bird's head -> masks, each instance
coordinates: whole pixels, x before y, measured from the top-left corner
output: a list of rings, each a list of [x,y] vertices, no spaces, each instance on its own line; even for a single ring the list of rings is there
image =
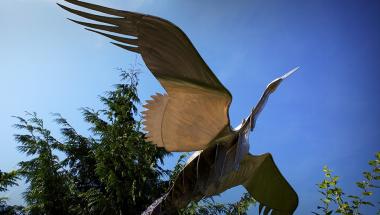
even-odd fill
[[[274,80],[270,83],[269,83],[267,87],[268,93],[273,93],[277,88],[283,80],[284,79],[278,78]]]
[[[284,79],[285,79],[295,72],[300,68],[298,67],[297,67],[293,69],[282,76],[274,80],[269,84],[268,83],[267,89],[269,93],[273,93]]]

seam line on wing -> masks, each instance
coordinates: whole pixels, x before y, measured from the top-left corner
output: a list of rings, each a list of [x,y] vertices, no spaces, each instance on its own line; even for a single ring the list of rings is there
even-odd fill
[[[168,94],[167,95],[167,100],[164,105],[164,109],[162,114],[161,123],[161,130],[160,128],[161,135],[160,133],[162,143],[165,149],[168,149],[165,147],[165,143],[163,139],[163,123],[165,116],[167,108],[168,102],[169,104],[169,100],[170,98]],[[164,97],[162,98],[165,98],[165,94]]]

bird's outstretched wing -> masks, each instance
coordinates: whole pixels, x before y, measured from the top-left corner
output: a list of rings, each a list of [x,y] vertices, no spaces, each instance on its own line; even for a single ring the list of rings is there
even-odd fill
[[[164,147],[169,151],[191,151],[203,149],[229,124],[228,109],[232,99],[231,94],[221,83],[203,60],[188,38],[178,27],[166,20],[153,16],[113,9],[76,0],[64,0],[67,2],[88,9],[110,15],[106,16],[84,12],[58,4],[64,9],[75,14],[100,23],[90,23],[72,20],[74,22],[87,27],[86,29],[110,38],[118,42],[113,44],[130,51],[140,53],[148,68],[159,81],[169,95],[160,95],[153,96],[153,100],[148,101],[145,113],[146,129],[149,133],[148,137],[156,146]]]
[[[259,214],[264,210],[263,214],[280,214],[282,215],[293,214],[298,204],[298,196],[291,186],[282,175],[275,164],[271,154],[267,153],[259,156],[256,156],[248,154],[242,162],[241,165],[241,171],[248,175],[248,179],[243,184],[250,194],[260,203]]]
[[[211,196],[225,191],[226,190],[239,185],[243,185],[255,200],[257,200],[259,204],[259,214],[267,215],[268,214],[275,215],[273,214],[288,215],[293,214],[298,205],[298,196],[291,186],[281,174],[273,160],[271,154],[265,152],[265,154],[257,156],[249,154],[244,157],[240,164],[239,170],[231,172],[219,179],[219,182],[215,188],[209,185],[206,196]]]
[[[259,214],[284,215],[292,215],[298,206],[298,196],[291,186],[281,174],[273,160],[271,154],[267,153],[258,156],[247,154],[241,162],[238,170],[231,170],[231,165],[234,161],[234,153],[236,147],[223,153],[224,149],[220,149],[217,145],[215,145],[195,154],[189,160],[185,167],[178,175],[172,187],[166,196],[166,198],[160,208],[169,211],[185,207],[192,201],[197,202],[204,197],[210,197],[221,193],[229,189],[239,185],[243,185],[251,195],[259,204]],[[218,156],[224,157],[225,173],[217,167],[216,161]]]

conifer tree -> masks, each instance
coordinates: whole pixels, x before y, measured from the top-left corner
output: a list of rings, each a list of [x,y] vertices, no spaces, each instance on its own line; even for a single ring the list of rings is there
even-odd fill
[[[121,76],[123,83],[115,85],[115,89],[107,93],[101,100],[105,106],[103,110],[95,111],[89,108],[82,109],[85,121],[91,124],[92,137],[86,138],[78,134],[61,116],[56,119],[63,127],[61,131],[66,140],[60,148],[66,153],[70,171],[79,197],[86,204],[88,212],[93,213],[116,214],[139,214],[152,202],[161,195],[167,187],[167,183],[161,177],[168,172],[159,167],[164,157],[168,153],[145,141],[144,134],[141,130],[140,123],[137,119],[137,110],[136,105],[139,101],[137,94],[137,71],[132,67],[129,71],[121,71]],[[80,206],[81,210],[85,207]]]
[[[104,188],[103,195],[107,196],[109,208],[113,208],[118,214],[136,214],[140,213],[152,202],[161,195],[167,187],[167,183],[161,177],[167,172],[161,168],[159,164],[168,153],[162,149],[158,149],[153,145],[145,141],[144,134],[141,130],[140,122],[135,120],[137,113],[136,105],[139,101],[137,94],[137,87],[138,83],[136,70],[132,68],[127,71],[121,71],[121,76],[124,83],[116,85],[114,90],[107,93],[108,94],[100,99],[106,107],[104,110],[94,111],[88,108],[83,109],[85,120],[92,125],[91,129],[97,137],[96,142],[95,156],[96,162],[96,172]]]
[[[0,170],[0,193],[3,192],[7,191],[9,187],[16,186],[17,186],[16,180],[19,179],[17,171],[4,172]],[[22,210],[23,208],[22,206],[14,205],[8,205],[7,202],[8,197],[0,196],[0,214],[5,215],[10,215],[23,214]]]
[[[14,139],[19,143],[18,150],[33,158],[29,159],[31,160],[19,162],[20,167],[19,171],[29,185],[26,192],[24,194],[24,198],[28,205],[25,209],[31,214],[68,214],[67,208],[69,204],[68,199],[69,193],[67,179],[64,170],[57,157],[53,152],[58,142],[55,138],[51,136],[51,132],[45,128],[42,119],[38,118],[36,113],[27,113],[28,119],[17,117],[20,122],[14,126],[17,128],[27,132],[23,134],[16,134]]]

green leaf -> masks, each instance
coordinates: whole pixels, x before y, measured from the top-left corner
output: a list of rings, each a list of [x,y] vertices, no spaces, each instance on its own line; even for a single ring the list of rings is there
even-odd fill
[[[323,168],[323,172],[327,173],[331,173],[331,170],[325,165]]]
[[[364,189],[365,187],[365,183],[363,182],[356,182],[356,184],[359,188]]]
[[[355,199],[359,199],[359,197],[357,196],[352,195],[348,195],[349,198]]]
[[[374,167],[378,164],[377,163],[375,160],[372,160],[368,162],[368,164]]]
[[[370,172],[363,172],[364,177],[368,180],[370,180],[368,181],[372,180],[373,177],[372,176]]]
[[[328,183],[324,181],[320,184],[319,183],[319,188],[322,189],[326,189],[328,187]]]
[[[374,193],[368,191],[367,192],[363,192],[361,193],[365,196],[370,196]]]
[[[380,173],[380,168],[379,167],[375,167],[377,168],[374,168],[373,172],[378,173]]]

